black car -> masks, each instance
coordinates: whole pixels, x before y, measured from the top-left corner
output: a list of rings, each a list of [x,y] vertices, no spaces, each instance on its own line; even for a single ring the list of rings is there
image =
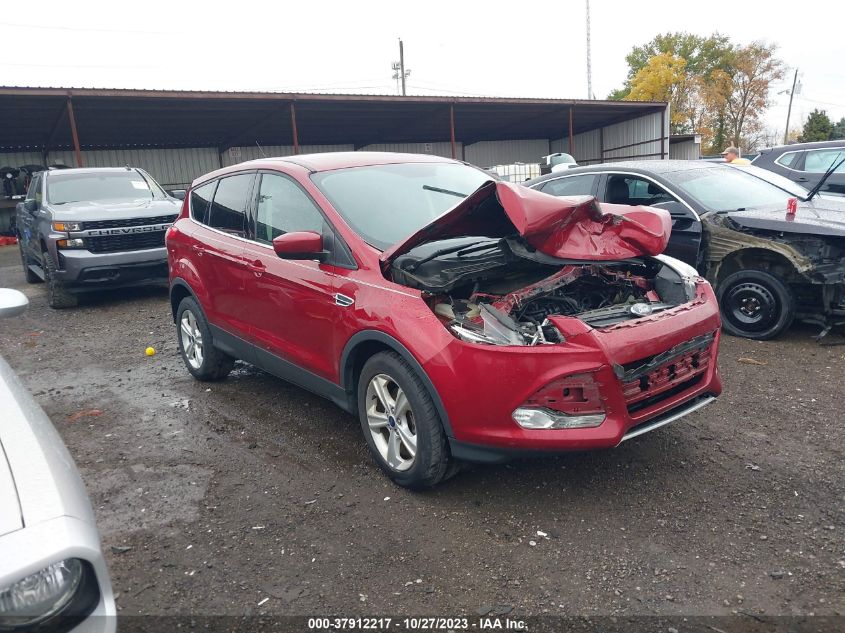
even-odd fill
[[[665,254],[689,263],[711,282],[719,299],[725,330],[731,334],[759,340],[772,339],[784,331],[796,319],[821,325],[824,334],[835,325],[845,324],[845,201],[818,196],[798,200],[796,214],[787,213],[788,202],[793,196],[787,191],[732,166],[701,161],[655,160],[602,164],[549,174],[524,183],[528,186],[556,196],[593,195],[602,203],[660,207],[669,211],[673,221],[672,236]]]
[[[753,165],[782,175],[808,188],[814,187],[820,180],[828,169],[845,157],[845,140],[840,140],[779,146],[761,150],[759,155],[752,161]],[[822,189],[823,193],[845,195],[845,164],[841,164],[828,179]]]

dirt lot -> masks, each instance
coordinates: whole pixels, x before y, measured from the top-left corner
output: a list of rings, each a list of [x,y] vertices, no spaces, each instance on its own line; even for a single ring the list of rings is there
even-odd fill
[[[842,434],[845,346],[817,346],[808,329],[794,328],[784,339],[764,344],[726,337],[720,358],[726,389],[718,403],[675,424],[608,451],[474,468],[435,490],[420,494],[397,488],[382,476],[367,454],[357,421],[327,402],[243,364],[227,381],[209,386],[193,381],[178,358],[165,290],[123,291],[100,296],[73,310],[53,311],[46,306],[43,286],[24,284],[16,247],[0,248],[0,286],[21,288],[32,301],[27,316],[0,324],[0,352],[21,375],[66,441],[82,473],[96,510],[121,614],[471,614],[512,608],[514,614],[618,615],[845,614],[845,464]],[[155,357],[143,355],[148,344],[157,349]]]

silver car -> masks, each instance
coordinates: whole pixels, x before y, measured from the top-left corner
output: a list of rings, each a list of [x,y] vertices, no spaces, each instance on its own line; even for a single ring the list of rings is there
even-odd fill
[[[19,631],[40,630],[108,633],[116,630],[114,597],[91,506],[83,483],[71,457],[53,425],[5,361],[0,356],[0,631]],[[0,289],[0,318],[22,314],[27,305],[26,297],[16,290]]]

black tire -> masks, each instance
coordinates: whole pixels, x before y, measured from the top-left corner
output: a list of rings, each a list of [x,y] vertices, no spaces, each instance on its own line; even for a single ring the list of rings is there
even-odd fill
[[[24,251],[23,243],[19,240],[19,246],[22,266],[26,281],[31,284],[40,283],[43,281],[40,277],[29,268],[30,262]]]
[[[441,421],[429,391],[415,371],[407,362],[394,352],[381,352],[372,356],[365,364],[359,377],[357,387],[359,419],[366,442],[375,461],[391,480],[401,486],[413,489],[431,488],[456,472]],[[368,423],[368,407],[372,404],[368,399],[368,388],[372,379],[380,375],[390,378],[396,386],[402,390],[407,398],[413,418],[416,441],[416,448],[412,463],[409,468],[402,470],[392,467],[381,453]],[[392,424],[394,428],[398,422],[394,419]],[[391,433],[386,425],[384,432]]]
[[[67,290],[62,282],[56,278],[56,273],[57,267],[50,253],[46,250],[42,253],[43,263],[43,269],[45,273],[49,307],[56,309],[62,309],[74,307],[78,306],[78,297]]]
[[[181,358],[189,372],[197,379],[201,381],[216,381],[226,378],[233,368],[235,359],[214,347],[212,335],[204,314],[197,301],[192,297],[186,297],[179,304],[176,316],[176,326],[177,342]],[[196,367],[192,362],[186,352],[182,329],[183,317],[188,311],[194,318],[196,328],[201,334],[201,361]],[[199,360],[193,356],[194,361]]]
[[[730,275],[719,285],[718,296],[724,330],[730,335],[757,340],[769,340],[777,337],[791,325],[795,316],[795,298],[790,288],[780,280],[769,273],[757,270],[743,270]]]

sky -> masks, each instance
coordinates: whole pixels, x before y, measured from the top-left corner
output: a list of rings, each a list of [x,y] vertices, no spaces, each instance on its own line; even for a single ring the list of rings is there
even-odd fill
[[[147,0],[143,3],[41,0],[36,11],[15,10],[0,15],[4,54],[0,62],[1,85],[118,88],[397,93],[391,64],[398,59],[398,37],[404,40],[408,94],[587,98],[585,0],[527,3],[466,0],[412,2],[338,1],[300,2],[239,0],[234,3]],[[783,133],[789,96],[776,93],[790,89],[794,70],[798,68],[802,94],[795,96],[790,129],[815,108],[825,109],[835,122],[845,115],[845,37],[842,32],[845,4],[810,0],[799,4],[774,1],[590,0],[593,92],[600,99],[624,82],[627,71],[624,55],[660,33],[682,30],[706,36],[717,31],[742,45],[758,39],[778,45],[778,55],[789,68],[786,79],[772,89],[772,106],[765,117],[769,126]]]

